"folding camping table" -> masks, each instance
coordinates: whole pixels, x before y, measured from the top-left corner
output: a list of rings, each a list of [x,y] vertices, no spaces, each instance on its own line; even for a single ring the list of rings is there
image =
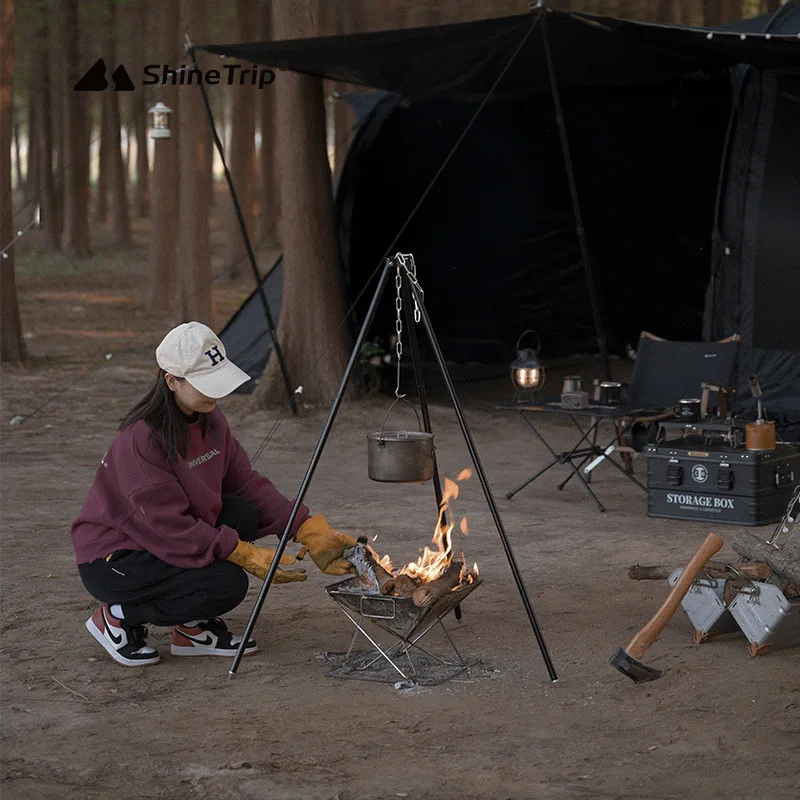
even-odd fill
[[[590,460],[606,461],[616,467],[630,480],[646,492],[646,487],[627,469],[610,456],[617,449],[618,433],[616,421],[623,416],[629,415],[629,410],[621,406],[608,406],[591,401],[587,409],[576,409],[564,408],[559,398],[545,399],[538,403],[524,403],[498,404],[493,407],[498,410],[517,412],[552,456],[552,460],[515,489],[505,494],[508,500],[557,464],[570,466],[571,472],[557,488],[561,491],[573,476],[577,476],[598,507],[599,511],[604,512],[605,508],[591,487],[591,471],[595,465],[589,464]],[[580,435],[569,450],[557,452],[532,422],[531,416],[536,413],[567,415]],[[605,419],[614,423],[614,435],[604,444],[597,444],[599,426]]]

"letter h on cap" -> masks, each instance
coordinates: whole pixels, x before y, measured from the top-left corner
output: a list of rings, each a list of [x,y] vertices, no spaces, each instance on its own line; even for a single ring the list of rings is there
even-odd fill
[[[212,366],[215,366],[216,364],[225,360],[225,357],[221,354],[219,350],[219,346],[215,345],[214,347],[204,352],[204,354],[208,356],[211,361]]]

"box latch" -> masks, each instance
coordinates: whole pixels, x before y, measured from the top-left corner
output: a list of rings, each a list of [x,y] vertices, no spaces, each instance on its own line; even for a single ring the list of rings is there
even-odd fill
[[[734,483],[734,474],[733,470],[728,464],[720,465],[718,470],[717,481],[717,485],[719,489],[728,490],[732,490]]]
[[[775,486],[781,486],[794,483],[794,475],[793,468],[788,464],[783,464],[775,467]]]
[[[676,463],[668,463],[667,468],[667,482],[673,486],[680,486],[683,482],[683,468],[679,463],[675,462]]]

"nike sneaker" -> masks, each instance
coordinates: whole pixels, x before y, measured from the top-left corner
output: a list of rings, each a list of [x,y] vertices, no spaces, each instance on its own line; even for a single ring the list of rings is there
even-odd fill
[[[222,619],[217,618],[199,621],[190,625],[178,625],[173,629],[171,643],[171,654],[177,656],[199,656],[203,655],[226,656],[234,656],[238,650],[243,637],[233,636]],[[244,651],[244,655],[249,655],[256,652],[258,647],[254,639],[249,639]]]
[[[146,644],[147,630],[144,625],[132,625],[123,620],[116,619],[110,612],[108,603],[97,609],[85,623],[86,627],[91,634],[118,663],[131,667],[148,666],[158,663],[161,658],[156,650]]]

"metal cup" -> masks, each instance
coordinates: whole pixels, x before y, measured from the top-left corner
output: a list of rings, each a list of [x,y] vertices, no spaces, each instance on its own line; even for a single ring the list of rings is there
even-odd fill
[[[602,405],[614,406],[621,404],[621,394],[622,386],[621,382],[605,381],[600,383],[600,387],[599,398]]]
[[[695,422],[699,422],[701,418],[701,400],[696,398],[684,399],[679,400],[677,405],[673,407],[673,412],[679,421],[688,423]]]
[[[571,376],[566,376],[563,381],[562,394],[572,393],[581,391],[581,377],[576,375]]]

